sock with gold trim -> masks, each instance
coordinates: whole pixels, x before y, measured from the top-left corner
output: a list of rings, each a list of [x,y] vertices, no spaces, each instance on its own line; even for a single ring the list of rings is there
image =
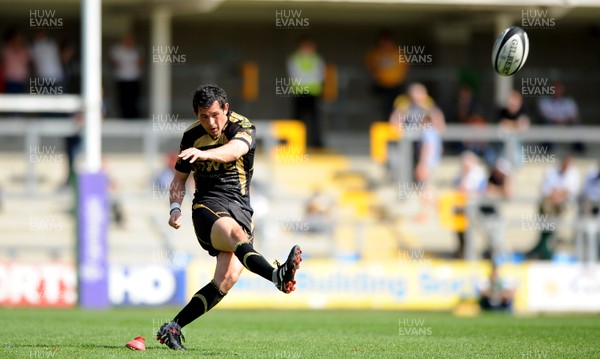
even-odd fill
[[[234,253],[236,256],[244,266],[246,268],[252,272],[257,274],[270,281],[273,281],[273,274],[274,268],[269,264],[265,258],[254,249],[251,243],[247,242],[241,242],[236,245],[234,249]]]
[[[190,301],[176,316],[173,321],[183,327],[190,323],[207,312],[221,301],[226,294],[220,291],[218,287],[214,281],[211,281],[194,295]]]

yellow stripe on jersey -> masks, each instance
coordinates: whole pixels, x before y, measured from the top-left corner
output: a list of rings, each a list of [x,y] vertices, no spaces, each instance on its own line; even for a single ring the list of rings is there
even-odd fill
[[[236,162],[236,168],[238,172],[238,179],[239,179],[241,195],[246,195],[247,176],[246,171],[244,167],[244,164],[243,157],[240,157]]]
[[[190,131],[191,130],[199,125],[200,125],[200,121],[198,120],[197,120],[194,122],[189,126],[188,127],[184,132]]]
[[[246,132],[241,131],[237,133],[236,134],[233,138],[243,139],[249,146],[252,144],[252,137],[250,134]]]
[[[222,145],[227,143],[228,142],[226,137],[222,133],[215,141],[209,134],[205,134],[199,138],[194,142],[194,146],[195,148],[199,148],[218,145]]]

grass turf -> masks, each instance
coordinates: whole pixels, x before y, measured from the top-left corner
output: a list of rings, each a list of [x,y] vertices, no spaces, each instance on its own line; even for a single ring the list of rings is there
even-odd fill
[[[574,316],[544,316],[521,318],[503,314],[485,314],[468,318],[460,318],[448,313],[395,312],[389,311],[237,311],[215,310],[185,328],[187,352],[175,352],[155,341],[155,334],[159,326],[177,312],[176,308],[147,309],[141,308],[100,311],[33,309],[4,309],[0,310],[0,358],[162,358],[168,356],[223,358],[600,358],[600,315]],[[147,352],[134,352],[124,347],[125,343],[138,335],[146,337]]]

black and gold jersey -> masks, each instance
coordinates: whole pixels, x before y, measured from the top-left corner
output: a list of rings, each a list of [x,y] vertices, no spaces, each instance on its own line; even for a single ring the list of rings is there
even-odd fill
[[[174,169],[181,172],[188,173],[193,172],[195,184],[194,204],[209,200],[224,201],[236,201],[247,209],[251,210],[249,194],[249,189],[252,176],[255,150],[255,126],[246,118],[229,110],[228,119],[222,132],[216,139],[209,135],[197,120],[184,133],[180,146],[180,151],[193,147],[203,150],[207,150],[225,145],[230,141],[237,140],[242,141],[248,145],[249,151],[237,160],[229,163],[221,163],[213,161],[201,161],[197,160],[192,163],[187,160],[178,159]]]

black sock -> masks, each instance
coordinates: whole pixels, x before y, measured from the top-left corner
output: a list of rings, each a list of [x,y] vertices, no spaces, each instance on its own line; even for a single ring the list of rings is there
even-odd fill
[[[185,326],[207,312],[212,308],[219,303],[226,293],[221,292],[215,282],[211,281],[194,295],[190,301],[177,315],[173,320],[182,327]]]
[[[246,268],[252,272],[257,274],[270,281],[273,281],[273,272],[274,268],[270,265],[262,255],[256,252],[251,243],[246,242],[238,243],[234,249],[234,253],[236,256],[244,266]]]

